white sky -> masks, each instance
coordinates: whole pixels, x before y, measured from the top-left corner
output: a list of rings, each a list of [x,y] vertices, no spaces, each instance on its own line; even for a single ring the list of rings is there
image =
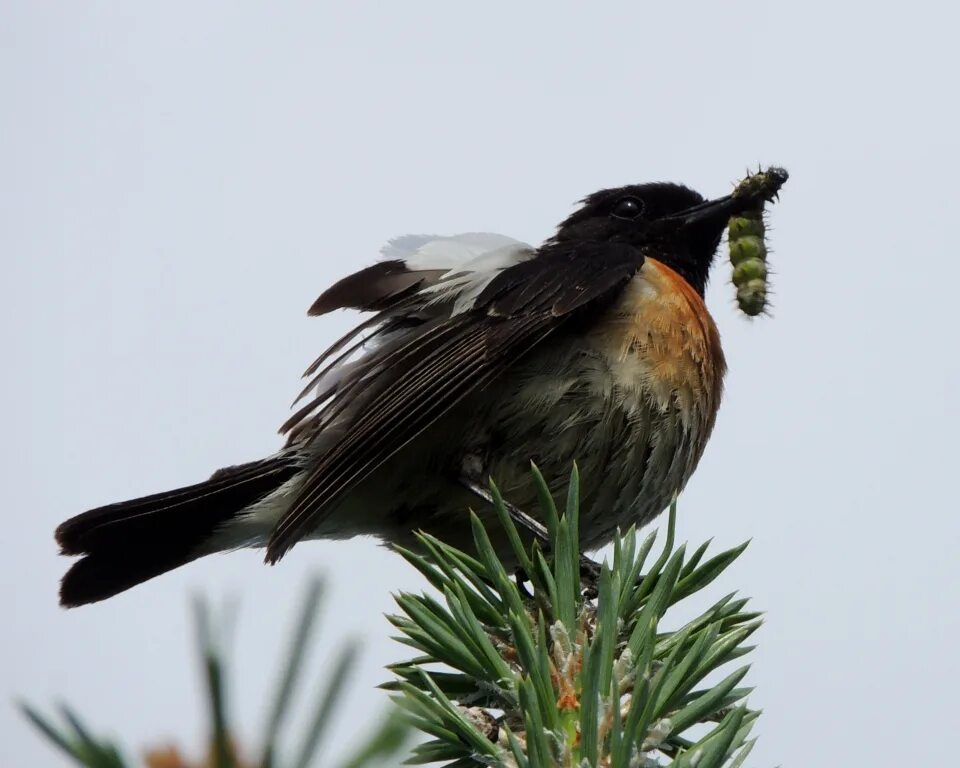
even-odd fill
[[[6,703],[18,695],[45,706],[61,698],[132,747],[173,738],[195,752],[202,730],[187,599],[194,591],[242,600],[233,658],[240,729],[258,734],[282,642],[307,574],[321,569],[330,578],[320,657],[349,635],[363,635],[366,652],[336,742],[349,743],[381,703],[382,665],[406,656],[380,615],[391,608],[390,590],[419,588],[419,579],[400,559],[364,541],[303,545],[272,570],[253,552],[208,559],[100,605],[65,613],[56,606],[56,583],[67,563],[57,556],[51,533],[57,522],[89,507],[196,481],[215,468],[271,452],[301,371],[353,318],[306,319],[304,311],[329,281],[375,260],[382,241],[405,232],[496,231],[539,243],[580,197],[600,187],[652,180],[680,180],[713,197],[759,163],[785,165],[792,176],[773,215],[775,318],[749,322],[737,315],[723,262],[708,292],[732,369],[714,438],[681,504],[680,535],[696,544],[712,535],[723,548],[752,536],[753,545],[709,597],[739,588],[768,613],[749,678],[763,714],[753,765],[952,763],[955,758],[960,511],[957,501],[960,254],[957,247],[957,12],[945,3],[482,3],[472,12],[452,3],[161,3],[10,1],[0,9],[0,222],[4,426],[2,446],[4,553],[0,566],[0,765],[62,764]]]

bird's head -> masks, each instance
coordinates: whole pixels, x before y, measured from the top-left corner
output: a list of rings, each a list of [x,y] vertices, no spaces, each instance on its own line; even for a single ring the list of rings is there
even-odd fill
[[[667,265],[682,276],[702,295],[715,254],[730,217],[760,206],[774,196],[786,179],[786,172],[775,168],[748,178],[756,181],[741,184],[731,195],[709,200],[685,186],[672,183],[648,183],[601,190],[585,198],[580,208],[562,223],[552,241],[558,243],[574,241],[617,242],[633,245]]]

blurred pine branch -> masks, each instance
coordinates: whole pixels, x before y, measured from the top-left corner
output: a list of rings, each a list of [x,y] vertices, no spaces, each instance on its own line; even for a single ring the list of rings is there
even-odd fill
[[[427,534],[418,534],[418,551],[398,550],[440,594],[397,595],[401,614],[389,617],[402,643],[415,649],[416,657],[390,667],[397,679],[386,684],[403,716],[387,715],[377,731],[342,768],[398,765],[402,754],[412,764],[441,764],[450,768],[493,766],[505,768],[652,768],[663,764],[684,768],[739,768],[754,744],[749,735],[759,714],[743,703],[752,689],[740,686],[748,667],[728,668],[753,648],[745,643],[761,623],[759,614],[745,610],[747,601],[729,594],[676,630],[662,626],[667,609],[710,585],[743,551],[745,544],[706,559],[707,543],[688,556],[685,546],[675,547],[676,504],[671,506],[663,549],[650,563],[656,533],[638,542],[634,527],[615,538],[612,565],[604,562],[594,585],[581,583],[579,534],[579,477],[574,467],[564,510],[558,511],[542,477],[533,469],[541,500],[540,515],[550,534],[549,547],[525,544],[495,486],[491,486],[498,520],[506,531],[524,578],[507,572],[478,517],[472,514],[475,553],[462,552]],[[356,655],[349,645],[340,654],[314,705],[314,715],[295,749],[282,749],[278,738],[292,706],[321,598],[320,582],[311,582],[287,653],[265,729],[259,759],[241,758],[230,728],[222,647],[212,634],[209,608],[198,603],[196,623],[207,687],[211,726],[210,754],[200,762],[188,763],[174,748],[149,753],[146,768],[306,768],[318,765],[319,746],[340,701]],[[58,725],[24,704],[25,716],[59,749],[88,768],[128,768],[116,746],[94,737],[70,709],[61,708],[64,725]],[[407,723],[426,736],[412,751],[404,749]]]
[[[275,691],[273,703],[262,741],[262,751],[258,759],[247,756],[230,726],[226,683],[227,677],[224,648],[212,621],[210,608],[201,600],[195,604],[195,620],[198,646],[206,685],[210,728],[209,754],[200,760],[190,761],[174,746],[147,751],[144,760],[146,768],[303,768],[330,764],[320,762],[322,737],[328,730],[355,662],[357,651],[356,644],[345,645],[333,663],[324,667],[330,672],[330,678],[316,688],[315,714],[294,748],[283,750],[279,737],[293,708],[296,689],[303,679],[303,667],[321,603],[322,585],[318,578],[309,583]],[[27,704],[20,704],[25,716],[50,741],[78,764],[90,768],[127,768],[134,765],[123,758],[119,749],[110,742],[93,737],[77,715],[65,707],[61,707],[62,725],[43,715]],[[409,728],[389,710],[370,738],[341,764],[342,768],[368,768],[397,764],[406,744]],[[288,750],[294,756],[282,757]]]

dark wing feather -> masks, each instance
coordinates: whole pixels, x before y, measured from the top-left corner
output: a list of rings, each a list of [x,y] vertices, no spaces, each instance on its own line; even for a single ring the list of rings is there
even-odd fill
[[[518,314],[547,311],[557,316],[563,316],[613,294],[628,281],[642,266],[644,259],[642,252],[631,246],[619,243],[581,242],[576,245],[560,242],[543,247],[536,258],[521,263],[501,273],[478,298],[478,305],[488,306],[491,314],[510,317]]]
[[[315,528],[331,505],[473,391],[486,385],[561,326],[579,310],[609,302],[641,267],[644,256],[634,248],[612,244],[582,244],[577,248],[557,244],[544,248],[537,257],[505,270],[485,289],[473,311],[425,323],[406,344],[375,351],[364,365],[364,377],[334,395],[326,407],[340,413],[349,400],[369,389],[369,394],[340,441],[318,457],[290,507],[272,533],[265,559],[275,563],[301,538]],[[321,425],[330,423],[325,410],[311,418]]]
[[[410,270],[404,261],[396,259],[378,263],[343,278],[321,294],[307,312],[310,316],[322,315],[337,309],[354,309],[376,313],[353,328],[324,351],[304,372],[303,377],[310,379],[294,401],[295,405],[317,387],[321,379],[366,344],[394,330],[402,324],[419,323],[426,319],[420,314],[416,294],[425,287],[435,284],[446,272],[442,269]],[[290,424],[300,420],[299,412],[281,427],[280,433],[288,432]],[[304,410],[309,412],[318,405],[315,397],[313,405]]]
[[[401,259],[380,262],[341,279],[319,296],[307,313],[312,316],[321,315],[337,309],[350,308],[368,311],[380,311],[390,308],[396,303],[413,294],[425,284],[431,284],[444,274],[444,270],[410,270]]]

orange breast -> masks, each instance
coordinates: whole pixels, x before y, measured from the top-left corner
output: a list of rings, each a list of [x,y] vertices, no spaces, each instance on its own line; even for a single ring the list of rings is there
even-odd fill
[[[624,290],[619,300],[597,326],[598,340],[606,355],[617,367],[620,386],[639,389],[664,411],[678,406],[685,421],[695,428],[704,442],[710,431],[720,401],[725,362],[716,326],[699,294],[677,273],[656,260],[647,259],[639,273]]]

